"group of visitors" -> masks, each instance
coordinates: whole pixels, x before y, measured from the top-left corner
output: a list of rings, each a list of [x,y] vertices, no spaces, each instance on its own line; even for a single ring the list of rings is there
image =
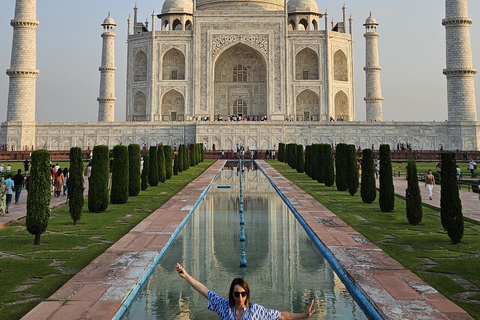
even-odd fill
[[[247,116],[238,115],[224,116],[218,115],[217,117],[217,121],[267,121],[267,116],[265,115],[254,116],[246,115]]]
[[[52,165],[51,167],[52,181],[52,190],[54,197],[66,196],[68,191],[67,180],[68,182],[68,168],[61,169],[58,163],[56,165]]]
[[[2,216],[9,213],[9,208],[12,202],[13,192],[15,192],[15,204],[19,204],[20,195],[25,183],[28,191],[28,183],[29,181],[28,176],[24,176],[21,169],[18,169],[16,175],[12,178],[12,174],[7,174],[6,177],[2,176],[0,182],[0,216]]]
[[[335,122],[335,121],[339,122],[343,122],[348,121],[348,118],[344,117],[337,117],[336,119],[331,116],[330,118],[330,122]]]

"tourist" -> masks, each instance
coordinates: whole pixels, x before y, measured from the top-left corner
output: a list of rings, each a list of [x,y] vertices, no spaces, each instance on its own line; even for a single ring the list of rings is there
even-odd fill
[[[178,274],[188,282],[191,286],[208,300],[208,309],[217,313],[222,320],[251,319],[260,319],[264,320],[273,319],[302,319],[309,318],[315,312],[312,309],[314,301],[312,300],[306,312],[301,314],[299,313],[281,312],[276,310],[268,309],[262,306],[250,302],[250,290],[246,281],[241,278],[236,278],[232,281],[229,292],[228,299],[220,297],[215,293],[208,290],[206,286],[195,279],[188,274],[178,262],[176,268]]]
[[[469,169],[471,173],[471,178],[474,178],[474,171],[476,170],[477,166],[476,162],[472,159],[471,160],[469,163]]]
[[[435,184],[435,178],[432,173],[432,170],[428,170],[428,172],[426,176],[425,177],[425,188],[426,186],[429,194],[429,199],[432,200],[433,195],[432,191]]]
[[[441,171],[441,162],[437,162],[436,167],[437,174],[438,173],[442,172]]]
[[[374,168],[375,178],[378,178],[379,168],[380,163],[379,159],[376,159],[374,162]]]
[[[6,215],[4,214],[7,213],[6,206],[6,193],[7,189],[6,182],[3,176],[0,179],[0,216]]]
[[[0,176],[3,177],[4,175],[5,169],[3,165],[4,164],[0,164]]]
[[[62,185],[63,191],[63,196],[66,196],[68,192],[68,180],[69,172],[68,168],[64,168],[63,172],[64,178]]]
[[[24,171],[26,175],[27,174],[29,170],[29,166],[30,162],[27,158],[23,163],[24,167]]]
[[[6,169],[6,174],[9,174],[11,172],[11,168],[10,164],[7,164]]]
[[[59,197],[61,194],[64,177],[64,175],[61,168],[59,168],[55,175],[54,186],[54,195],[55,197]]]
[[[11,203],[14,186],[14,182],[13,182],[11,174],[9,174],[8,176],[7,174],[7,179],[5,181],[7,187],[6,194],[6,213],[9,213],[9,207]]]
[[[15,204],[18,204],[24,181],[24,177],[21,173],[21,169],[18,169],[17,174],[13,177],[15,192]]]
[[[460,167],[458,165],[456,166],[457,180],[461,180],[462,176],[462,172]]]
[[[479,201],[480,199],[480,178],[477,182],[477,188],[479,195]]]

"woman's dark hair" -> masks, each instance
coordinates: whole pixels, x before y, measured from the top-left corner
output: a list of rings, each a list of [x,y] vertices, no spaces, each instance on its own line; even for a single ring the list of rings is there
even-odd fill
[[[68,173],[69,172],[67,167],[63,169],[64,178],[65,177],[67,177]]]
[[[60,167],[56,173],[56,176],[58,177],[62,174],[62,170]]]
[[[234,287],[237,285],[241,286],[246,292],[247,294],[245,302],[245,306],[248,308],[250,307],[250,291],[247,281],[242,278],[235,278],[232,282],[230,288],[228,298],[229,296],[229,304],[232,309],[235,305],[235,301],[233,293],[234,293]]]

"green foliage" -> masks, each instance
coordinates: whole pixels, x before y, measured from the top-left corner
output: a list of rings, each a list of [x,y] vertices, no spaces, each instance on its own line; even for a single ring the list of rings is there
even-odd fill
[[[347,145],[343,143],[339,143],[336,148],[335,159],[336,186],[338,191],[347,191],[348,187],[346,176]]]
[[[174,157],[173,173],[176,177],[179,173],[179,159],[178,154]]]
[[[203,147],[202,148],[201,144],[199,144],[199,148],[201,152],[201,161],[202,163],[205,159],[205,151]]]
[[[82,156],[82,152],[81,148],[77,147],[70,148],[70,167],[69,174],[67,182],[68,190],[67,194],[69,207],[69,211],[75,226],[81,217],[81,212],[84,205],[84,174]]]
[[[376,197],[376,186],[374,168],[374,164],[373,151],[370,149],[364,149],[363,152],[362,170],[361,181],[361,196],[363,202],[369,204],[375,201]]]
[[[158,178],[159,182],[164,183],[165,183],[166,179],[165,157],[165,154],[163,144],[160,144],[157,150],[158,171]]]
[[[311,173],[310,171],[311,165],[310,167],[311,157],[311,151],[312,147],[311,145],[307,145],[305,148],[305,172],[307,176],[311,177]]]
[[[184,143],[182,146],[183,151],[182,155],[183,159],[182,158],[183,164],[184,171],[188,170],[189,166],[188,150],[186,145]]]
[[[109,172],[109,151],[108,146],[102,145],[93,147],[93,153],[91,173],[89,180],[88,203],[89,212],[96,213],[104,212],[108,208],[109,200],[109,192],[108,185],[110,173]]]
[[[152,145],[149,149],[149,161],[148,180],[148,184],[151,186],[157,186],[159,182],[158,166],[157,147]]]
[[[334,171],[334,166],[332,150],[331,146],[328,144],[322,144],[323,156],[324,167],[323,168],[323,177],[325,186],[330,187],[334,185],[335,176]]]
[[[283,143],[279,143],[278,152],[277,158],[279,162],[286,162],[285,159],[285,144]]]
[[[407,219],[411,225],[418,225],[422,221],[423,211],[423,205],[418,180],[418,176],[416,164],[415,160],[411,157],[408,162],[407,169],[407,174],[408,184],[406,192],[406,211]]]
[[[458,183],[456,176],[456,166],[455,153],[451,152],[442,153],[442,169],[441,174],[442,180],[441,195],[441,199],[440,203],[441,207],[441,220],[443,228],[446,230],[453,244],[461,243],[464,233],[464,221],[461,201],[459,196]]]
[[[50,159],[50,153],[46,150],[37,150],[32,153],[31,160],[29,187],[27,198],[26,226],[29,233],[35,236],[34,242],[35,246],[40,244],[40,237],[46,230],[48,225],[50,214],[50,208],[49,208],[51,197],[50,190],[51,186]]]
[[[164,148],[165,161],[166,179],[168,180],[172,178],[173,170],[173,160],[172,147],[169,145],[165,145]]]
[[[325,172],[324,174],[326,162],[324,158],[324,148],[322,144],[317,144],[315,145],[314,146],[314,156],[316,160],[315,165],[314,172],[315,170],[315,179],[320,183],[325,183]]]
[[[296,163],[295,167],[298,173],[304,173],[304,150],[303,145],[296,145]]]
[[[358,164],[356,157],[356,149],[355,145],[347,145],[346,154],[346,166],[345,170],[346,174],[346,180],[348,188],[350,195],[354,196],[358,190],[359,185],[359,181]]]
[[[110,199],[112,204],[122,204],[128,202],[129,188],[129,154],[128,147],[123,145],[116,145],[113,150],[113,157],[114,157],[112,173],[111,195]]]
[[[129,187],[129,191],[128,193],[130,197],[138,196],[140,191],[141,175],[140,169],[141,165],[141,160],[140,145],[136,144],[131,144],[128,146],[129,162],[128,160],[129,166],[129,179],[128,183]]]
[[[180,173],[186,170],[184,164],[184,159],[183,161],[184,153],[184,149],[182,144],[179,145],[178,153],[176,157],[178,158],[178,172]]]
[[[189,147],[190,151],[190,166],[195,166],[196,164],[196,151],[195,144],[191,143]]]
[[[394,210],[395,204],[395,192],[393,182],[392,169],[391,158],[390,145],[380,145],[380,181],[379,202],[380,208],[382,212],[390,212]]]
[[[287,162],[292,169],[296,169],[297,160],[296,156],[297,150],[297,145],[293,143],[287,145]]]
[[[141,176],[141,190],[144,191],[148,188],[149,167],[149,154],[144,154],[143,157],[144,162],[143,164],[143,168]]]

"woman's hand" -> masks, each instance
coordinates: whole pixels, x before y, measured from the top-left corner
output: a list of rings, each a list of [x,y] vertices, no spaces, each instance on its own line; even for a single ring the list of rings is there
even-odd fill
[[[311,316],[311,315],[316,311],[312,309],[314,302],[314,300],[312,300],[309,306],[309,307],[305,313],[305,318],[310,318]]]
[[[187,273],[186,272],[183,268],[178,262],[176,265],[176,268],[178,275],[182,277],[182,278],[186,278]]]

